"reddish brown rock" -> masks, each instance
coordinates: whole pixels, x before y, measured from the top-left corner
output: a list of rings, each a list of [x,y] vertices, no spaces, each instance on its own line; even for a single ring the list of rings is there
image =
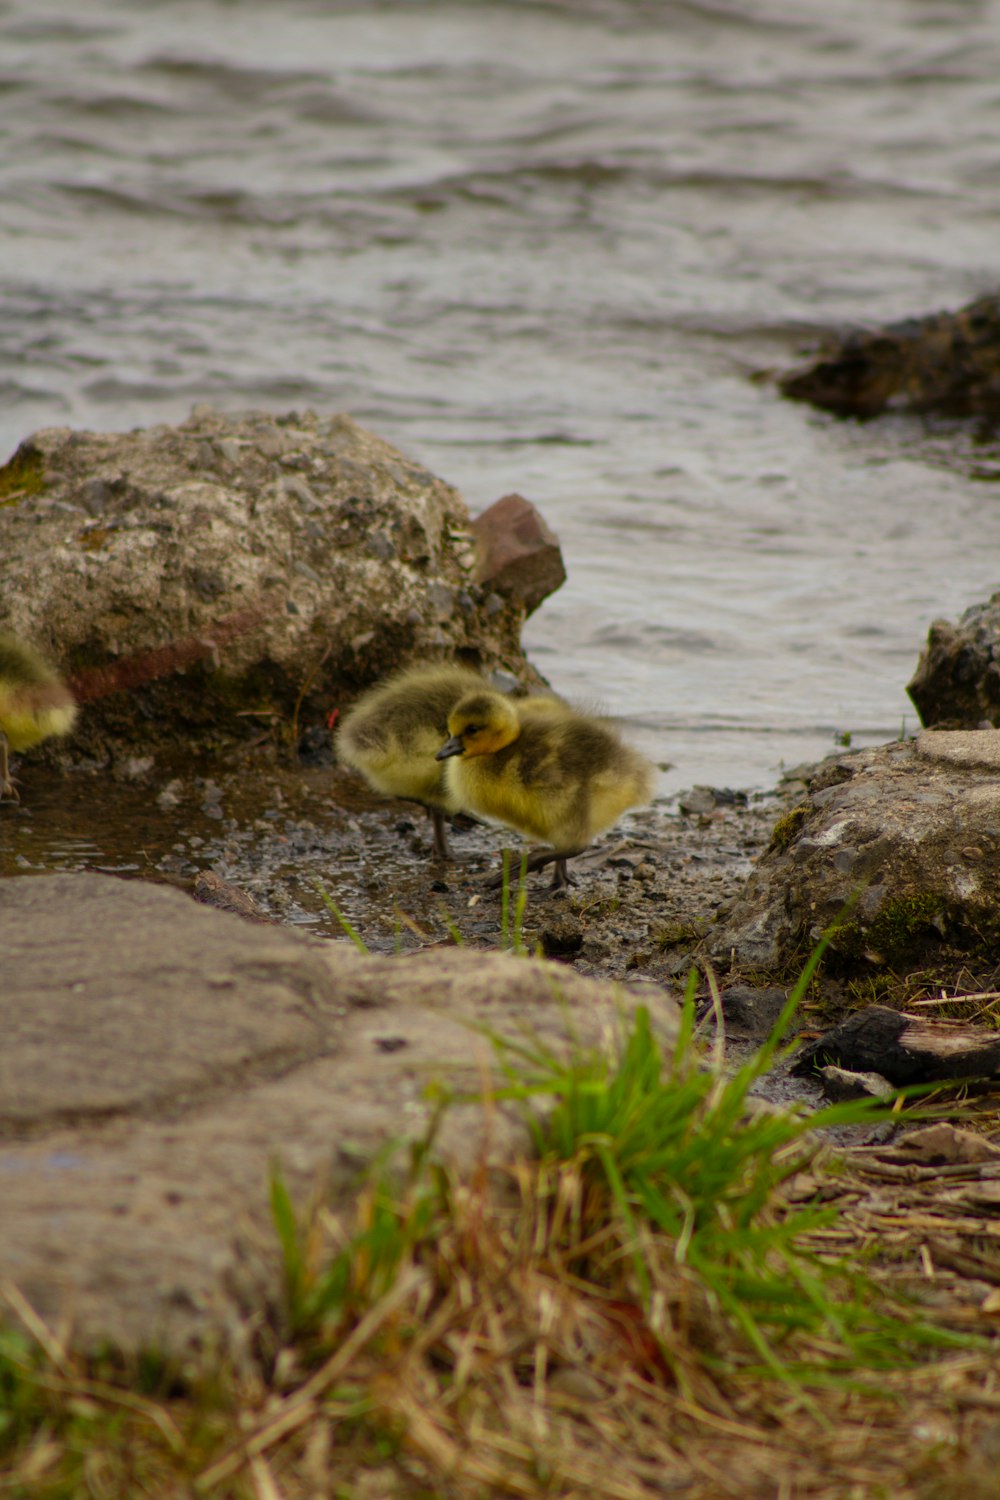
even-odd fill
[[[478,546],[477,582],[504,597],[523,604],[526,614],[530,614],[565,581],[566,573],[558,540],[533,504],[518,494],[512,493],[500,498],[470,524]]]

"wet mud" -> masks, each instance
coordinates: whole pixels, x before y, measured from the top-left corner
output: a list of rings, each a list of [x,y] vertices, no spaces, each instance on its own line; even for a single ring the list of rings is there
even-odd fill
[[[451,826],[454,862],[432,860],[430,821],[420,806],[376,797],[350,772],[331,764],[303,766],[267,747],[226,764],[126,762],[116,773],[64,772],[24,765],[18,774],[22,802],[0,807],[0,875],[11,876],[81,869],[164,881],[191,889],[199,872],[207,870],[250,893],[274,922],[306,928],[320,936],[343,937],[343,928],[329,902],[373,952],[409,951],[440,942],[494,947],[503,939],[503,892],[488,884],[501,871],[504,843],[511,847],[507,937],[512,936],[520,849],[497,830],[461,817]],[[521,936],[525,946],[564,960],[583,973],[619,980],[635,976],[669,983],[684,967],[679,956],[690,950],[720,907],[739,890],[792,793],[781,788],[769,793],[715,797],[706,791],[664,799],[631,814],[570,865],[576,884],[567,892],[549,891],[549,870],[527,876]]]

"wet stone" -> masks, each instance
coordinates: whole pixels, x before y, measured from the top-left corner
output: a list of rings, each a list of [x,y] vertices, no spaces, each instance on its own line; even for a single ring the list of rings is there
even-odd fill
[[[819,1069],[819,1076],[825,1097],[832,1103],[864,1098],[890,1098],[895,1092],[893,1085],[880,1074],[872,1072],[857,1072],[831,1065]]]
[[[742,1036],[756,1038],[762,1040],[770,1034],[788,998],[786,989],[776,987],[757,988],[746,985],[737,985],[721,990],[722,1011],[726,1027]]]

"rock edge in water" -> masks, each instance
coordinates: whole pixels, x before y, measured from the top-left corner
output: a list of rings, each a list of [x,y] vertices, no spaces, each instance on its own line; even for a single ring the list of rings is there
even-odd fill
[[[784,396],[809,403],[842,416],[871,418],[887,411],[906,411],[956,417],[978,416],[1000,421],[1000,295],[992,294],[978,299],[955,312],[944,311],[893,323],[876,330],[855,330],[832,342],[819,358],[778,378],[779,388]]]
[[[988,601],[972,606],[964,612],[956,624],[938,619],[930,625],[928,640],[907,690],[925,726],[946,729],[976,729],[985,724],[1000,725],[1000,593],[995,593]]]

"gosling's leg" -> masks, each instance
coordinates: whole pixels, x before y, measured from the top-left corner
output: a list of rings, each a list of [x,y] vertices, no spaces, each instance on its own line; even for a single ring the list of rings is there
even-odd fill
[[[543,851],[529,858],[525,865],[525,873],[533,872],[543,868],[550,863],[554,864],[553,877],[549,889],[554,891],[566,888],[577,883],[568,873],[567,860],[582,852],[581,848],[561,852]],[[503,885],[503,873],[486,881],[486,889],[497,889]]]
[[[540,870],[550,863],[553,863],[553,877],[549,888],[554,891],[568,887],[577,883],[568,872],[567,861],[582,852],[582,847],[568,850],[542,852],[529,859],[526,867],[528,871]]]
[[[428,808],[428,812],[432,822],[433,833],[432,852],[435,859],[446,861],[451,861],[454,857],[448,841],[444,817],[440,810],[433,808]]]
[[[17,802],[21,801],[19,795],[9,775],[8,742],[4,733],[0,730],[0,801],[7,799]]]

